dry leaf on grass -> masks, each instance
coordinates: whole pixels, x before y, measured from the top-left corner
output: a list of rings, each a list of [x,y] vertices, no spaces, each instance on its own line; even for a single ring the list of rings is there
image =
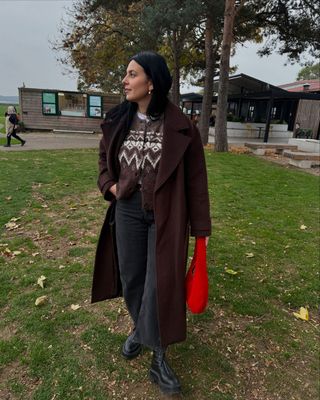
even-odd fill
[[[303,307],[300,307],[299,313],[293,312],[293,314],[296,318],[307,321],[309,320],[309,316],[308,309]]]
[[[306,230],[307,229],[307,225],[306,227],[303,223],[300,227],[301,230]]]
[[[5,226],[7,229],[8,230],[14,230],[18,228],[19,228],[20,225],[15,223],[16,222],[9,222],[5,224]]]
[[[79,309],[80,308],[82,307],[78,304],[71,304],[71,309],[75,311]]]
[[[36,299],[35,304],[37,306],[45,304],[48,300],[48,296],[44,295],[45,296],[41,296]]]
[[[38,278],[37,283],[41,288],[44,288],[45,283],[46,279],[46,277],[42,275]]]
[[[238,271],[236,271],[230,268],[226,268],[225,271],[227,273],[231,275],[235,275],[238,274]]]
[[[254,256],[254,254],[250,252],[248,252],[247,254],[246,252],[246,257],[249,258],[255,257]]]

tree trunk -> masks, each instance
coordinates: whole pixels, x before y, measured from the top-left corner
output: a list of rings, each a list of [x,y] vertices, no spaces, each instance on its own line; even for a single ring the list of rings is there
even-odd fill
[[[218,91],[217,112],[215,127],[215,151],[222,152],[228,152],[227,127],[227,116],[229,72],[230,64],[230,54],[233,37],[233,30],[235,14],[235,0],[226,0],[225,8],[223,36],[220,66],[219,87]]]
[[[200,119],[199,126],[202,142],[205,146],[208,142],[209,126],[209,120],[211,115],[212,107],[213,86],[214,70],[215,62],[213,52],[213,22],[212,18],[209,14],[206,21],[205,38],[205,53],[206,61],[205,76],[203,97],[201,114]]]
[[[177,32],[173,30],[172,41],[173,60],[174,62],[173,74],[172,91],[172,102],[177,105],[179,106],[180,100],[180,75],[179,54],[179,50],[177,40]]]

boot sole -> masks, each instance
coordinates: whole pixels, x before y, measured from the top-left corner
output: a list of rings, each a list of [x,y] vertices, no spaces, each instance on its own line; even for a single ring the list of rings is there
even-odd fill
[[[150,371],[149,374],[150,381],[155,384],[158,385],[162,393],[166,394],[167,395],[171,395],[180,394],[181,392],[181,387],[179,386],[180,387],[171,388],[160,384],[157,376],[152,373],[152,371]]]
[[[123,348],[122,351],[122,356],[126,359],[128,360],[136,358],[141,352],[142,348],[142,346],[141,346],[137,348],[137,350],[131,353],[126,353]]]

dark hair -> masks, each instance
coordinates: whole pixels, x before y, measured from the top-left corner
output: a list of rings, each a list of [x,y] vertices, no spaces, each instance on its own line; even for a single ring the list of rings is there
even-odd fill
[[[168,94],[172,84],[172,80],[165,58],[153,51],[142,51],[130,58],[130,61],[134,60],[136,62],[143,68],[146,74],[153,84],[153,89],[149,105],[147,109],[147,115],[152,119],[157,119],[164,112],[168,99]],[[124,102],[110,110],[106,115],[105,120],[109,120],[118,121],[124,114],[128,114],[126,126],[129,128],[131,124],[133,117],[137,110],[137,103],[131,102],[125,100]]]
[[[151,117],[156,119],[163,113],[168,100],[167,96],[172,84],[172,80],[167,64],[165,60],[162,56],[157,53],[150,51],[142,51],[131,57],[130,61],[133,60],[139,64],[144,70],[146,74],[151,80],[153,84],[153,89],[150,102],[147,110],[147,114]]]

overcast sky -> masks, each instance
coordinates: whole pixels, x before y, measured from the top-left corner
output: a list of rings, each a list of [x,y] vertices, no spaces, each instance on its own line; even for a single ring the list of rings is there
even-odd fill
[[[0,95],[18,95],[18,89],[24,82],[27,87],[49,89],[76,90],[76,76],[63,75],[64,68],[56,60],[56,55],[51,49],[49,41],[58,37],[60,22],[65,13],[65,8],[71,6],[74,0],[0,0],[0,13],[1,17],[0,34],[2,41],[0,48]],[[237,73],[244,73],[275,85],[294,81],[301,66],[297,64],[284,66],[286,58],[275,54],[267,58],[260,58],[255,54],[259,46],[249,43],[244,47],[240,47],[230,63],[238,66]],[[193,88],[183,87],[182,92],[188,91]]]

